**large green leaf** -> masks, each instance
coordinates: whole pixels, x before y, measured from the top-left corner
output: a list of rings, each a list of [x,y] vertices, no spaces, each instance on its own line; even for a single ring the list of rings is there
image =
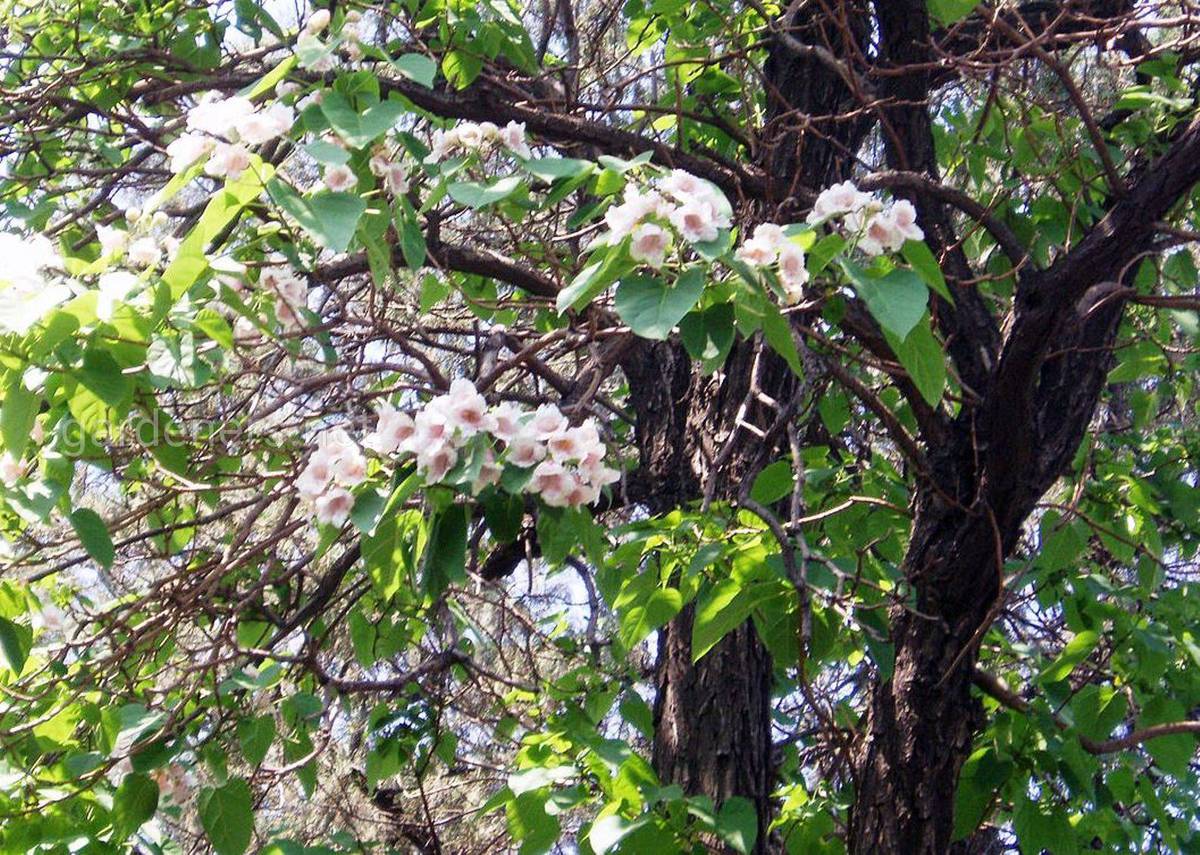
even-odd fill
[[[945,386],[947,375],[945,357],[940,344],[932,333],[927,315],[917,323],[903,341],[885,329],[885,336],[893,351],[926,402],[935,407],[939,404]]]
[[[383,101],[374,104],[360,113],[352,105],[343,95],[335,91],[327,91],[321,101],[320,108],[332,127],[344,141],[356,148],[363,148],[393,128],[397,120],[405,111],[404,105],[399,101]]]
[[[439,596],[451,583],[465,579],[465,567],[467,528],[469,510],[466,505],[452,504],[438,515],[433,524],[425,560],[423,584],[427,593],[434,597]]]
[[[0,435],[3,441],[4,450],[8,451],[15,459],[20,460],[28,442],[41,401],[41,397],[27,389],[22,381],[20,372],[12,372],[5,387],[3,402],[0,405]]]
[[[461,204],[474,209],[481,209],[509,197],[521,186],[521,178],[515,175],[511,175],[486,184],[482,184],[475,182],[455,182],[450,184],[447,189],[450,197]]]
[[[124,777],[113,798],[112,823],[115,837],[120,841],[127,838],[155,814],[159,800],[159,787],[152,779],[142,773],[131,773]]]
[[[843,267],[855,290],[864,301],[872,315],[884,330],[903,341],[926,313],[928,298],[928,290],[922,278],[912,270],[902,268],[896,269],[880,277],[850,261],[843,260]]]
[[[323,192],[310,197],[301,196],[286,183],[272,179],[267,188],[273,200],[299,223],[318,243],[334,252],[343,252],[348,248],[355,234],[359,220],[367,208],[366,202],[356,194]]]
[[[70,522],[89,556],[106,569],[111,568],[115,557],[115,548],[107,527],[103,519],[94,511],[88,508],[77,508],[69,516]]]
[[[780,585],[770,581],[754,582],[744,586],[736,579],[726,578],[713,585],[701,598],[697,604],[692,633],[692,661],[697,661],[730,632],[742,624],[750,617],[757,605],[770,597],[780,595]]]
[[[667,338],[671,331],[696,304],[703,292],[706,277],[703,269],[695,267],[686,270],[672,283],[653,277],[639,275],[627,277],[620,282],[615,297],[614,305],[619,316],[638,335],[644,338],[663,340]]]
[[[17,623],[4,617],[0,617],[0,653],[3,657],[4,663],[13,674],[19,676],[23,669],[32,645],[32,632],[29,627]]]
[[[198,800],[198,809],[201,822],[217,855],[241,855],[249,848],[254,828],[253,801],[250,789],[246,781],[235,777],[222,787],[203,789]]]

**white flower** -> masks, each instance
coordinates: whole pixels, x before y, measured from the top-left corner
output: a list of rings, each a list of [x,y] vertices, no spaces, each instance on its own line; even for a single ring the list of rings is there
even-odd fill
[[[315,35],[326,29],[329,25],[331,18],[331,14],[329,10],[323,8],[316,11],[309,17],[304,26],[304,33],[311,35]]]
[[[546,457],[547,451],[545,445],[530,434],[522,433],[509,442],[507,452],[509,461],[516,466],[526,468],[533,466]]]
[[[686,202],[697,196],[702,197],[709,192],[705,182],[694,175],[682,169],[673,169],[669,175],[661,181],[660,186],[664,192],[682,202]]]
[[[555,404],[545,404],[538,407],[529,426],[529,430],[534,439],[545,440],[569,427],[568,421]]]
[[[101,224],[96,226],[97,237],[101,247],[101,256],[108,256],[121,252],[128,244],[130,236],[128,231]]]
[[[170,160],[170,168],[175,174],[183,171],[197,160],[209,153],[215,144],[213,139],[198,133],[186,133],[170,143],[165,150]]]
[[[4,452],[0,457],[0,481],[7,487],[12,488],[17,484],[23,473],[23,465],[18,461],[8,452]]]
[[[257,343],[261,338],[261,334],[254,322],[244,316],[239,316],[236,320],[233,327],[233,339],[235,344],[246,345],[251,345]]]
[[[790,304],[794,304],[801,298],[803,286],[808,282],[809,276],[805,262],[805,254],[799,246],[789,241],[781,249],[779,253],[779,279]]]
[[[769,247],[777,251],[787,243],[788,239],[781,226],[771,223],[764,223],[757,225],[753,233],[753,239],[762,242]]]
[[[291,96],[297,93],[301,88],[300,84],[290,81],[282,80],[276,84],[275,91],[276,96],[281,99]]]
[[[417,467],[428,483],[436,483],[444,479],[457,462],[458,457],[456,449],[448,444],[443,443],[425,447],[418,451],[416,459]]]
[[[862,230],[858,240],[857,248],[869,256],[877,256],[886,251],[896,251],[903,245],[905,238],[896,224],[890,209],[873,214],[866,223],[865,227],[858,226]]]
[[[258,145],[269,141],[289,131],[294,123],[296,115],[292,109],[281,103],[276,102],[265,110],[240,117],[234,125],[240,140],[248,145]]]
[[[808,215],[807,222],[815,225],[836,216],[840,216],[857,211],[870,203],[872,196],[861,192],[852,181],[845,181],[827,188],[820,193],[812,210]]]
[[[917,213],[911,202],[907,200],[897,200],[891,205],[890,210],[893,222],[900,235],[906,240],[919,241],[924,240],[924,232],[916,223]]]
[[[449,428],[458,430],[463,437],[473,436],[480,431],[492,431],[496,426],[495,421],[488,411],[487,402],[469,379],[457,378],[452,382],[449,393],[441,398],[439,405]]]
[[[670,214],[670,221],[685,239],[691,243],[703,243],[713,241],[718,237],[719,219],[713,206],[704,200],[693,199],[681,205]]]
[[[143,237],[134,241],[129,245],[126,256],[128,261],[135,266],[148,267],[158,263],[162,256],[162,250],[158,243],[151,237]]]
[[[414,430],[411,436],[405,441],[404,450],[419,454],[424,449],[444,444],[450,440],[452,431],[447,425],[446,417],[437,406],[428,406],[417,412],[414,418]]]
[[[345,488],[335,487],[319,497],[315,500],[316,516],[319,523],[341,527],[348,518],[354,504],[354,497]]]
[[[605,221],[611,232],[610,243],[617,243],[630,233],[645,217],[654,215],[666,218],[671,214],[672,207],[656,190],[643,192],[631,186],[625,190],[622,204],[607,209],[605,215]]]
[[[383,177],[386,173],[391,164],[391,160],[383,153],[375,153],[369,160],[368,164],[370,172],[377,177]]]
[[[198,131],[220,137],[226,137],[240,119],[254,112],[254,105],[246,98],[239,96],[224,98],[218,95],[210,94],[188,112],[186,123],[189,130]]]
[[[532,154],[526,138],[526,128],[525,123],[518,123],[510,120],[507,125],[499,131],[499,141],[506,149],[522,158],[529,159]]]
[[[205,166],[205,173],[214,177],[238,178],[244,170],[249,167],[251,160],[251,155],[249,151],[244,145],[219,142],[215,146],[213,152]]]
[[[496,462],[494,453],[489,449],[485,449],[484,458],[477,475],[471,484],[471,493],[476,495],[486,488],[499,483],[503,472],[503,467]]]
[[[776,259],[778,254],[777,249],[764,240],[757,237],[745,241],[737,250],[735,256],[738,260],[752,267],[760,267],[772,264]]]
[[[414,433],[416,428],[413,419],[387,402],[381,402],[375,431],[364,439],[363,445],[383,455],[391,454],[399,450]]]
[[[436,129],[433,133],[431,139],[431,150],[425,159],[425,163],[435,163],[444,159],[457,143],[457,135],[451,130]]]
[[[42,235],[26,237],[10,232],[0,232],[0,257],[5,260],[0,269],[0,330],[7,332],[24,333],[38,321],[52,308],[67,300],[72,292],[66,285],[47,280],[46,270],[61,267],[61,260],[52,243]]]
[[[297,101],[295,107],[298,112],[302,112],[311,106],[318,106],[323,102],[324,93],[321,89],[310,93]]]
[[[324,182],[326,187],[333,192],[345,192],[355,188],[358,179],[348,165],[342,164],[326,167],[324,175]]]
[[[309,463],[297,478],[295,483],[298,491],[303,499],[313,503],[325,490],[332,478],[332,473],[329,458],[319,450],[310,457]]]
[[[657,269],[663,265],[671,240],[669,232],[654,223],[644,223],[633,229],[629,251],[630,255],[633,259],[647,264]]]
[[[560,431],[547,439],[547,446],[552,459],[559,461],[582,460],[598,451],[602,456],[603,446],[594,422],[590,420],[577,427]]]
[[[394,163],[389,165],[385,175],[385,182],[388,190],[394,195],[399,195],[407,192],[410,188],[407,171],[402,164]]]
[[[498,138],[500,129],[496,124],[489,121],[485,121],[478,124],[481,137],[484,142],[490,142],[494,141]]]
[[[491,415],[495,425],[490,431],[496,438],[506,442],[510,441],[520,433],[522,428],[523,412],[519,407],[510,402],[504,402],[491,410]]]
[[[459,146],[469,150],[476,150],[484,143],[484,135],[479,125],[471,122],[465,122],[458,125],[455,131],[455,137]]]
[[[139,284],[139,279],[127,271],[113,271],[104,274],[99,278],[97,283],[99,291],[96,310],[98,318],[105,321],[111,320],[116,304],[124,300]]]

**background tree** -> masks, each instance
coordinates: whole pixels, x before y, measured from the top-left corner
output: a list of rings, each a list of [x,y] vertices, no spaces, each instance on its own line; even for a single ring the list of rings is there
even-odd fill
[[[0,267],[0,518],[8,546],[0,592],[0,846],[5,851],[497,851],[983,852],[1190,851],[1196,847],[1197,638],[1189,597],[1200,518],[1195,482],[1196,184],[1200,177],[1193,4],[1112,0],[979,4],[946,0],[648,3],[403,2],[300,8],[252,4],[9,2],[0,93],[4,267]]]

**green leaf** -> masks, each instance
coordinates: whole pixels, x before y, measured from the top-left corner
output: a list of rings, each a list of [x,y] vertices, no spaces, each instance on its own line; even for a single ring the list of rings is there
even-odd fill
[[[198,801],[198,809],[201,822],[215,851],[220,855],[242,855],[248,848],[252,838],[254,823],[251,791],[246,781],[236,777],[220,788],[207,788],[201,792]]]
[[[927,286],[941,296],[953,306],[954,301],[949,291],[939,265],[928,246],[922,241],[906,241],[901,250],[903,257],[921,277]]]
[[[1047,682],[1057,682],[1068,677],[1075,667],[1087,657],[1099,642],[1099,634],[1093,630],[1085,630],[1077,634],[1067,644],[1056,660],[1044,669],[1038,678]]]
[[[1015,765],[1009,760],[999,760],[993,747],[988,746],[975,751],[965,762],[960,774],[959,785],[955,795],[955,817],[954,840],[962,839],[973,833],[986,818],[995,800],[997,791],[1007,781]]]
[[[339,136],[352,147],[359,148],[365,147],[394,127],[398,118],[405,112],[405,107],[399,100],[378,102],[359,114],[345,96],[336,91],[326,91],[320,105],[320,109]]]
[[[343,252],[348,248],[357,229],[358,221],[366,210],[367,203],[356,194],[323,192],[311,197],[303,197],[287,184],[273,179],[266,185],[271,198],[300,224],[321,245],[334,252]]]
[[[514,840],[520,841],[519,855],[538,855],[549,851],[558,839],[560,831],[560,823],[556,816],[549,815],[546,810],[547,796],[542,789],[521,794],[507,803],[506,808],[509,831]]]
[[[274,718],[270,713],[252,718],[245,719],[238,723],[237,730],[237,737],[244,757],[251,766],[258,766],[265,758],[276,735],[276,728]]]
[[[426,593],[435,598],[441,595],[451,583],[465,579],[465,562],[469,510],[465,505],[452,504],[438,515],[433,524],[425,562],[423,583]]]
[[[928,298],[928,290],[920,276],[911,270],[901,268],[892,271],[881,278],[871,275],[868,271],[848,260],[843,260],[842,265],[855,290],[864,301],[871,314],[884,330],[903,341],[926,313]]]
[[[4,617],[0,617],[0,653],[3,657],[5,666],[15,675],[19,677],[23,669],[32,645],[32,630],[28,627],[14,622]]]
[[[792,493],[795,483],[791,462],[787,460],[780,460],[765,467],[755,479],[750,492],[750,496],[754,501],[764,505],[770,505],[788,496]]]
[[[524,168],[535,176],[549,182],[564,178],[572,178],[582,175],[589,174],[595,170],[596,165],[589,161],[559,157],[544,157],[529,160],[524,164]]]
[[[159,800],[159,787],[150,777],[139,773],[132,773],[125,776],[113,797],[112,823],[115,837],[120,840],[125,840],[156,813]]]
[[[598,295],[627,272],[633,269],[633,264],[625,258],[619,247],[610,247],[598,251],[591,256],[595,261],[585,266],[556,297],[556,308],[559,314],[564,314],[571,309],[577,310],[587,305]]]
[[[319,163],[329,166],[345,165],[351,160],[351,154],[344,147],[319,139],[302,146],[303,151]]]
[[[893,351],[926,402],[934,407],[938,406],[944,390],[947,376],[945,357],[940,344],[932,333],[928,316],[925,316],[914,326],[905,339],[901,340],[885,329],[884,334]]]
[[[759,603],[780,593],[779,586],[772,582],[756,582],[744,587],[736,579],[726,578],[713,585],[697,604],[692,633],[692,655],[694,663],[700,659],[729,633],[747,620]]]
[[[391,65],[405,77],[418,83],[427,88],[433,87],[437,71],[437,64],[430,58],[418,53],[405,53],[391,60]]]
[[[955,23],[970,14],[975,8],[977,4],[976,0],[929,0],[928,7],[930,15],[936,22],[944,27]]]
[[[447,189],[449,194],[454,201],[476,210],[483,208],[502,200],[513,194],[521,184],[520,176],[512,175],[485,185],[474,182],[455,182],[450,184]]]
[[[27,389],[22,381],[21,372],[15,371],[10,375],[5,388],[3,401],[0,405],[0,437],[3,441],[4,449],[10,453],[14,459],[20,460],[26,448],[41,402],[41,397]]]
[[[734,796],[727,799],[720,809],[716,819],[716,830],[718,835],[737,852],[747,855],[752,851],[757,838],[758,828],[757,812],[752,802],[743,797]]]
[[[447,80],[457,89],[463,89],[470,85],[482,70],[483,63],[480,58],[461,50],[456,49],[446,53],[442,61],[442,71]]]
[[[86,508],[77,508],[69,515],[69,520],[89,556],[106,569],[111,568],[115,555],[115,548],[104,520],[93,510]]]
[[[595,855],[602,855],[613,850],[623,839],[643,826],[652,819],[649,815],[644,815],[633,820],[627,819],[619,814],[610,814],[598,817],[593,823],[588,833],[588,843]]]
[[[614,305],[619,316],[640,337],[664,341],[672,330],[695,305],[703,292],[706,277],[703,268],[693,267],[684,271],[673,284],[668,284],[659,279],[646,276],[633,276],[623,279],[617,289]]]
[[[630,650],[647,637],[650,633],[663,626],[679,613],[683,605],[682,593],[677,589],[655,587],[647,596],[639,598],[621,614],[619,637],[624,649]],[[653,578],[648,574],[643,574],[648,578]]]
[[[679,323],[680,337],[690,357],[701,362],[705,372],[709,374],[723,364],[732,346],[735,337],[733,304],[729,303],[719,303],[706,309],[690,312]]]

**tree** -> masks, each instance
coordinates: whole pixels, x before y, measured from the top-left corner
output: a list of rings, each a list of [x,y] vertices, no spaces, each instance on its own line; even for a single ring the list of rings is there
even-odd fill
[[[8,546],[0,592],[0,842],[4,851],[393,851],[790,852],[1190,851],[1196,847],[1197,642],[1189,596],[1197,546],[1194,203],[1200,156],[1191,4],[1096,0],[984,4],[939,0],[760,3],[376,3],[284,10],[256,4],[116,3],[4,3],[0,306],[0,517]]]

